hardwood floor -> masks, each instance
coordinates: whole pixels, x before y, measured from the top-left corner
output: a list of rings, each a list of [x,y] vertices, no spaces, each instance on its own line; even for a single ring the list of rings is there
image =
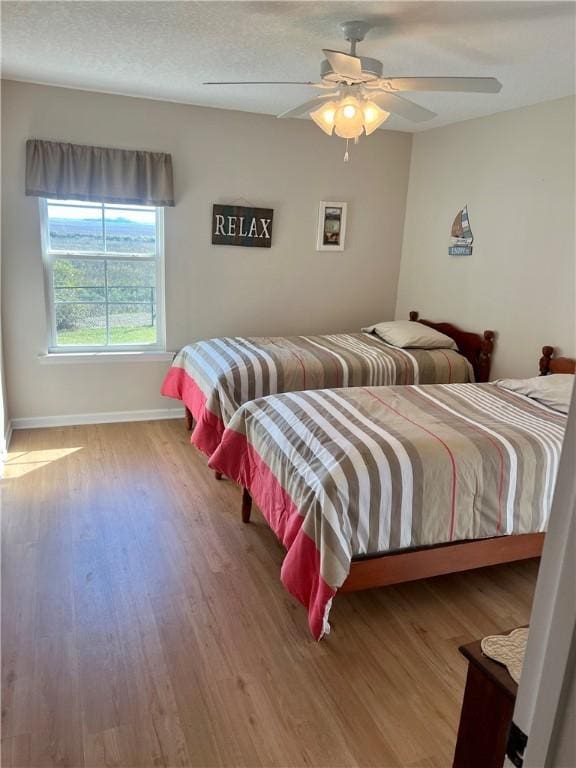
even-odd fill
[[[332,612],[332,635],[317,645],[309,635],[305,611],[281,586],[279,575],[283,552],[257,511],[250,526],[240,523],[240,492],[230,481],[215,482],[202,457],[189,444],[183,420],[23,431],[14,433],[4,481],[2,527],[2,637],[3,653],[2,766],[51,766],[402,766],[417,768],[450,767],[467,665],[457,651],[458,644],[527,622],[537,570],[534,561],[337,597]]]

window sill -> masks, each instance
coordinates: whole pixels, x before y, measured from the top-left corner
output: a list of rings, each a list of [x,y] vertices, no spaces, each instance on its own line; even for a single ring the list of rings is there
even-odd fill
[[[108,351],[104,352],[54,352],[38,355],[38,361],[42,364],[77,364],[94,363],[159,362],[171,362],[174,356],[175,352],[147,351],[127,351],[111,352]]]

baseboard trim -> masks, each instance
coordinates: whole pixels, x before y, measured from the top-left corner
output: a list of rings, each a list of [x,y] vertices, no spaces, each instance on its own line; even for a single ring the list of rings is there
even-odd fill
[[[11,430],[31,429],[96,424],[156,420],[184,418],[184,408],[170,408],[168,409],[160,409],[91,413],[66,415],[14,418],[11,422]]]

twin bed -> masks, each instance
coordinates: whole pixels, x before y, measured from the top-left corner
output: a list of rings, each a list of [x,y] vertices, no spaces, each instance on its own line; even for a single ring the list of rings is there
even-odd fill
[[[203,437],[200,442],[209,457],[209,466],[243,486],[242,517],[248,523],[253,498],[287,551],[281,574],[285,587],[307,607],[310,630],[317,640],[329,631],[328,614],[336,590],[351,591],[536,556],[541,552],[567,416],[537,401],[502,386],[487,383],[493,333],[469,334],[446,324],[429,324],[454,338],[472,368],[477,385],[463,374],[457,384],[442,374],[441,383],[422,384],[420,364],[401,380],[413,385],[382,385],[373,365],[367,381],[345,387],[342,367],[338,386],[318,389],[292,386],[268,397],[265,378],[235,381],[224,376],[225,385],[218,390],[218,404],[225,403],[224,392],[242,400],[231,413],[220,411],[212,451]],[[574,361],[563,358],[554,361],[552,348],[546,347],[540,363],[541,373],[574,373]],[[209,396],[185,401],[203,429],[215,423],[207,418]]]
[[[321,336],[217,338],[194,343],[183,348],[176,356],[162,386],[162,394],[182,401],[185,405],[188,428],[193,428],[191,439],[193,444],[209,457],[215,451],[232,416],[243,403],[268,395],[286,392],[362,386],[379,386],[409,384],[451,383],[488,380],[494,335],[493,331],[485,331],[481,334],[463,331],[449,323],[435,323],[419,319],[417,311],[410,313],[410,321],[445,335],[457,348],[402,348],[390,345],[373,333],[338,334]]]

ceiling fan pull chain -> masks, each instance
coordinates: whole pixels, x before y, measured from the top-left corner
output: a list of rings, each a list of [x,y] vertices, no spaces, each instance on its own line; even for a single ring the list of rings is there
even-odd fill
[[[349,139],[346,139],[346,150],[344,156],[344,162],[348,162],[349,160],[349,150],[348,152]]]

